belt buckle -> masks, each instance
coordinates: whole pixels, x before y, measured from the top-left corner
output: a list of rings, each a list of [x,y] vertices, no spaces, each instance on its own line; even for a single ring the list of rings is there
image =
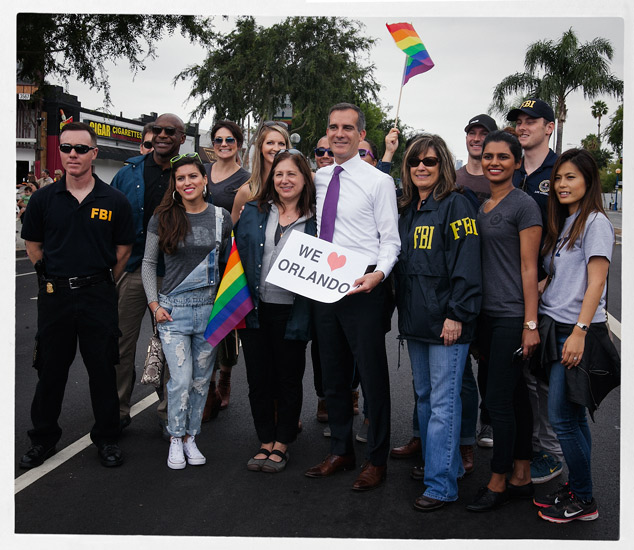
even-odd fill
[[[80,285],[76,283],[78,277],[73,277],[68,279],[70,289],[76,289],[80,288]]]

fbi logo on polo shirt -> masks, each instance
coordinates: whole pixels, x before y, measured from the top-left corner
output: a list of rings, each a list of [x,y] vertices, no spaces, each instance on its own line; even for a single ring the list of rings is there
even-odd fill
[[[541,181],[538,186],[539,192],[543,194],[548,194],[550,187],[550,181],[551,180],[547,179]]]
[[[92,208],[90,216],[91,219],[96,218],[100,220],[108,221],[112,221],[112,211],[110,210],[98,208]]]

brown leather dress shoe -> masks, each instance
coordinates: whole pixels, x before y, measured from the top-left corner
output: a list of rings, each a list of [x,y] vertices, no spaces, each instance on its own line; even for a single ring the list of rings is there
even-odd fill
[[[328,422],[328,416],[326,400],[324,399],[318,399],[318,407],[316,415],[318,422],[324,423]]]
[[[386,465],[376,466],[368,462],[363,468],[360,474],[352,487],[353,490],[358,491],[367,491],[379,487],[384,481],[386,477],[387,467]]]
[[[460,445],[460,452],[462,459],[463,466],[465,471],[465,475],[472,473],[474,469],[474,450],[473,445]]]
[[[439,500],[423,495],[417,498],[414,503],[414,509],[425,512],[432,511],[440,508],[446,505],[447,502]]]
[[[403,459],[411,458],[416,456],[420,456],[422,452],[422,447],[420,437],[412,437],[408,443],[402,446],[391,449],[390,455],[392,458]]]
[[[347,470],[354,469],[356,465],[355,456],[354,454],[342,455],[343,456],[337,455],[329,454],[321,463],[304,472],[307,477],[319,478],[328,476],[333,474],[340,470]]]

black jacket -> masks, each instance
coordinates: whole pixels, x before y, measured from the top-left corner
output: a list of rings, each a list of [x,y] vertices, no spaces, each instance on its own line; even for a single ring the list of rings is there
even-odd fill
[[[566,370],[566,390],[568,401],[586,406],[594,422],[594,412],[611,390],[620,385],[621,364],[619,355],[610,337],[608,328],[606,323],[592,323],[589,327],[585,340],[584,352],[580,364],[576,367]],[[547,315],[542,315],[539,328],[541,342],[538,360],[549,376],[551,363],[560,360],[555,333],[563,329],[568,333],[572,332],[574,325],[564,325],[556,322]]]
[[[436,202],[431,194],[422,208],[417,209],[418,200],[408,206],[399,218],[399,232],[401,239],[401,250],[394,272],[400,336],[407,339],[415,339],[434,344],[443,344],[440,335],[446,318],[462,322],[462,333],[457,343],[470,343],[474,338],[476,319],[480,310],[482,294],[480,252],[480,240],[475,221],[476,211],[474,205],[460,193],[454,192],[440,202]]]

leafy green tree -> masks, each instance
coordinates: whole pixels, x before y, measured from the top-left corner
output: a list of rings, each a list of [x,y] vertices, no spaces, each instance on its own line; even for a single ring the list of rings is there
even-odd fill
[[[549,103],[554,107],[557,123],[556,152],[561,153],[564,127],[568,113],[566,101],[571,92],[582,91],[585,98],[592,99],[601,94],[608,94],[621,98],[623,94],[623,82],[611,73],[609,66],[613,56],[613,49],[609,40],[598,37],[589,42],[581,44],[571,27],[557,42],[550,40],[540,40],[528,46],[524,60],[525,72],[507,76],[495,87],[491,109],[506,114],[505,97],[514,94],[525,94],[525,97],[537,97]]]
[[[365,101],[376,101],[379,86],[374,77],[374,65],[364,61],[376,39],[362,35],[362,24],[356,21],[333,17],[290,17],[279,23],[267,28],[257,25],[253,17],[239,17],[234,30],[218,37],[202,64],[189,66],[175,77],[174,82],[181,80],[192,81],[189,98],[198,102],[192,113],[193,118],[201,118],[212,111],[216,119],[227,118],[241,123],[251,114],[258,122],[268,119],[289,100],[293,107],[292,131],[301,133],[301,146],[306,152],[325,132],[328,110],[333,104],[343,101],[359,104]]]
[[[606,103],[602,100],[598,100],[594,102],[591,108],[591,111],[593,118],[597,119],[597,125],[598,123],[597,132],[597,136],[600,145],[601,139],[601,118],[608,113],[608,107]]]
[[[610,122],[604,131],[604,134],[607,138],[608,142],[618,156],[621,156],[623,145],[623,105],[621,104],[617,109],[613,116],[611,117]]]
[[[214,36],[210,18],[175,15],[147,15],[18,13],[17,18],[17,77],[42,88],[51,76],[60,77],[66,84],[71,76],[97,90],[104,90],[104,105],[110,105],[110,87],[105,62],[126,59],[133,74],[145,69],[145,61],[156,57],[156,44],[166,35],[171,36],[177,29],[192,42],[199,41],[207,45]]]
[[[601,145],[600,140],[596,134],[590,134],[581,140],[582,147],[590,152],[593,156],[599,169],[606,168],[612,157],[612,152],[606,149],[601,149]]]

